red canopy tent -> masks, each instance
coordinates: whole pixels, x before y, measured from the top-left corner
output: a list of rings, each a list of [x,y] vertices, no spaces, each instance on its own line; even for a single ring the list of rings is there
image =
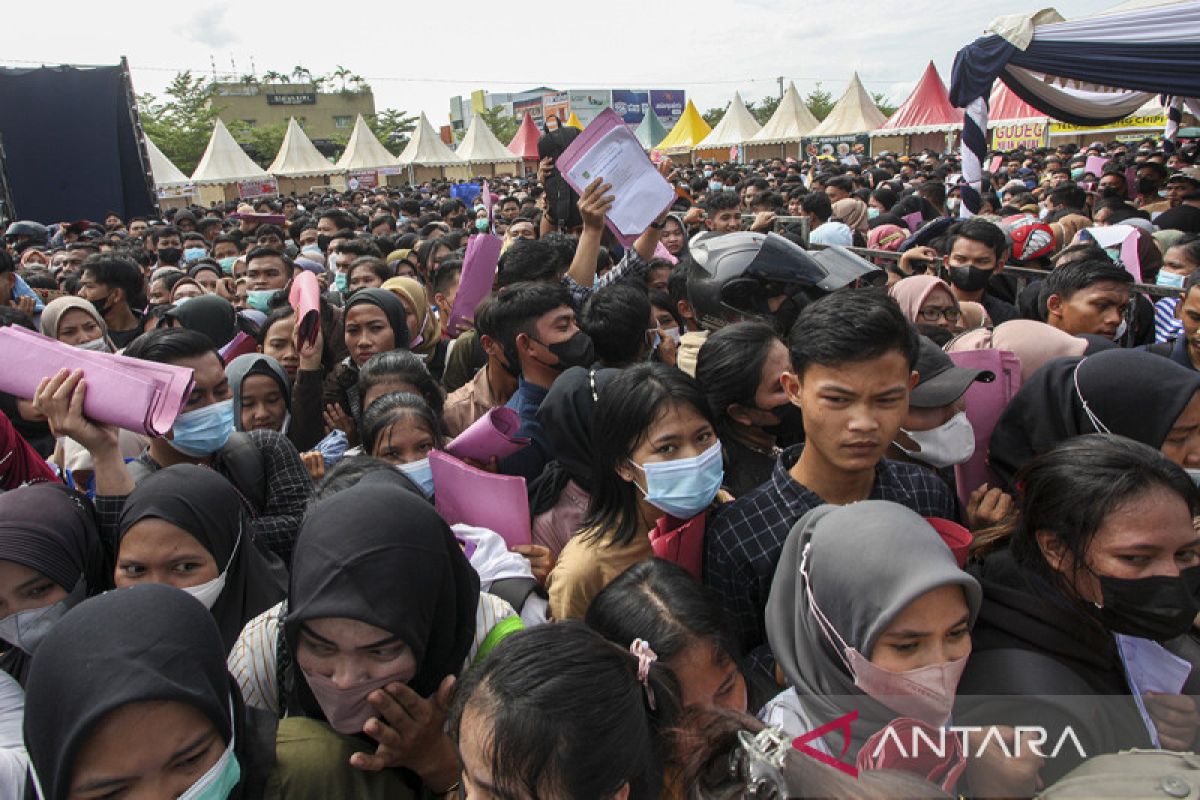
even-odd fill
[[[528,111],[526,112],[517,133],[508,145],[508,149],[526,161],[539,161],[537,145],[541,134]]]
[[[907,98],[882,127],[872,132],[872,137],[905,137],[905,143],[894,147],[909,152],[916,152],[926,149],[945,151],[947,147],[947,133],[961,129],[963,120],[963,110],[954,108],[949,100],[946,86],[942,81],[934,63],[930,61],[919,82]],[[887,148],[889,143],[879,142],[873,144],[873,150]]]
[[[1003,81],[997,81],[990,95],[988,116],[990,128],[992,122],[1005,123],[1020,121],[1028,121],[1045,122],[1049,119],[1047,115],[1019,98]],[[961,122],[961,109],[959,111]]]
[[[1044,146],[1048,140],[1047,135],[1050,120],[1046,114],[1022,100],[1002,81],[996,81],[992,89],[989,100],[988,123],[990,146],[996,150],[1006,151]]]

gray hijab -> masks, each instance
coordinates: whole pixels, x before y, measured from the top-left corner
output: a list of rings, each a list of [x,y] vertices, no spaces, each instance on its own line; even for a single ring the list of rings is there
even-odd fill
[[[240,411],[241,405],[242,385],[245,379],[253,375],[263,375],[274,378],[280,385],[287,408],[290,414],[291,402],[291,384],[286,372],[275,358],[256,352],[235,357],[225,368],[225,374],[231,388],[235,427],[239,431],[243,430]]]
[[[977,581],[959,568],[951,550],[925,519],[906,507],[890,501],[867,500],[844,506],[824,505],[811,510],[796,523],[785,542],[766,607],[767,635],[775,660],[817,726],[858,708],[859,718],[853,725],[854,753],[870,736],[899,715],[858,690],[849,672],[815,620],[800,572],[806,545],[809,549],[807,569],[816,603],[845,643],[869,658],[877,639],[909,604],[927,592],[946,585],[963,586],[973,626],[983,594]],[[845,707],[850,697],[854,707]]]

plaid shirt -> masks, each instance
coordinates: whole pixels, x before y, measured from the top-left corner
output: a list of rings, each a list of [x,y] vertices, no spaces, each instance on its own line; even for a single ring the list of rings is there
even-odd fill
[[[253,508],[247,500],[246,507],[253,517],[251,530],[253,538],[259,545],[276,554],[288,565],[301,520],[313,490],[312,481],[296,449],[285,436],[275,431],[255,430],[247,434],[262,455],[266,485],[264,508]],[[119,531],[120,518],[125,502],[125,496],[97,496],[95,501],[100,523],[102,537],[111,553],[115,554]],[[161,469],[161,465],[152,460],[147,449],[137,460],[151,470]],[[226,478],[230,477],[218,457],[211,467]]]
[[[755,664],[768,667],[772,660],[766,647],[765,610],[775,571],[785,540],[795,524],[807,511],[826,503],[821,497],[792,478],[789,471],[799,457],[804,445],[797,445],[784,451],[776,463],[769,481],[717,511],[706,532],[704,574],[705,583],[715,592],[743,649]],[[876,466],[876,480],[868,498],[897,502],[927,517],[939,517],[957,521],[959,517],[956,500],[948,486],[934,473],[922,467],[885,459]]]
[[[580,284],[568,275],[563,276],[562,283],[568,290],[572,298],[572,303],[577,310],[581,309],[588,298],[594,291],[619,282],[634,282],[644,279],[649,268],[648,262],[641,258],[632,245],[625,249],[625,254],[620,262],[602,276],[596,286],[585,286]]]

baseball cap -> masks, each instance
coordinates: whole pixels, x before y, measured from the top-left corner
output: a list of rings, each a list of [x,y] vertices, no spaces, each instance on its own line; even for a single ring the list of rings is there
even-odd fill
[[[951,404],[960,398],[974,382],[991,382],[996,378],[992,371],[957,367],[945,352],[927,337],[921,336],[918,356],[915,368],[919,376],[919,382],[910,394],[910,406],[918,408],[938,408]]]

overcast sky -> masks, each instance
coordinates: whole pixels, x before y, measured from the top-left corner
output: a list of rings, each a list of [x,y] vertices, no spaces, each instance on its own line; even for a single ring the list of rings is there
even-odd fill
[[[131,1],[114,4],[74,0],[67,2],[5,4],[5,45],[0,64],[48,63],[111,64],[128,56],[137,92],[160,92],[176,71],[186,69],[211,73],[214,60],[218,72],[287,71],[300,64],[319,74],[341,65],[366,78],[374,90],[377,107],[426,112],[434,126],[448,122],[449,98],[480,88],[504,93],[544,85],[562,89],[637,88],[685,89],[701,110],[726,104],[738,89],[748,101],[778,92],[777,75],[793,81],[804,95],[820,80],[837,99],[856,70],[869,91],[883,91],[896,103],[902,102],[931,58],[948,84],[955,51],[979,35],[994,16],[1034,11],[1038,2],[956,2],[952,0],[829,0],[819,3],[779,0],[690,0],[680,3],[614,0],[592,3],[521,0],[515,3],[476,0],[430,3],[360,0],[350,3],[266,3],[207,0],[195,4]],[[1067,19],[1115,6],[1118,0],[1059,0],[1054,5]]]

